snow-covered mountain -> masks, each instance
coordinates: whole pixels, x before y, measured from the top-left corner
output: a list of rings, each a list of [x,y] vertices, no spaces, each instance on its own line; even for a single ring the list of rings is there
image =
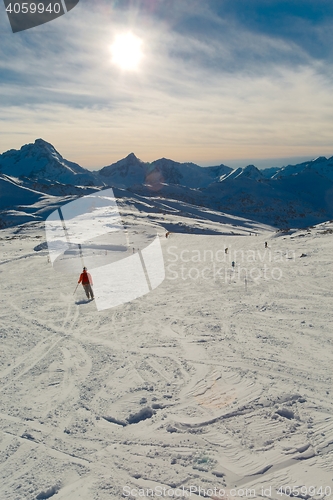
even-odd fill
[[[141,184],[145,182],[146,173],[145,170],[145,163],[137,158],[133,152],[125,158],[120,160],[115,163],[103,168],[98,172],[101,178],[109,185],[125,188],[137,184]]]
[[[101,169],[98,173],[101,177],[103,181],[114,186],[125,188],[132,187],[136,185],[148,184],[156,187],[157,186],[164,183],[176,185],[180,185],[191,188],[196,188],[205,187],[219,178],[233,172],[231,168],[223,165],[212,167],[203,168],[193,163],[180,163],[169,159],[163,158],[157,160],[151,163],[146,163],[136,157],[133,152],[125,158],[115,163]]]
[[[179,163],[170,159],[162,158],[150,163],[139,160],[133,152],[126,157],[97,171],[93,172],[63,158],[52,145],[41,139],[37,139],[34,144],[27,144],[19,150],[11,150],[0,155],[0,173],[4,182],[14,183],[18,189],[22,187],[31,191],[16,191],[11,201],[8,195],[2,197],[0,207],[13,209],[14,201],[20,199],[19,192],[25,200],[27,192],[36,192],[60,197],[73,196],[82,196],[94,190],[110,187],[128,190],[129,199],[134,193],[150,200],[156,199],[177,200],[195,206],[199,206],[253,220],[278,227],[304,227],[328,220],[333,219],[333,158],[320,157],[311,161],[279,168],[258,169],[253,165],[235,169],[222,165],[203,168],[193,163]],[[3,186],[1,193],[6,191]]]
[[[81,167],[77,164],[64,159],[56,150],[52,145],[42,139],[37,139],[34,144],[29,144],[22,146],[20,150],[10,150],[0,155],[0,173],[15,177],[26,178],[33,180],[41,180],[52,181],[64,184],[90,186],[96,184],[96,176],[91,172]]]
[[[302,172],[307,171],[316,173],[333,181],[333,157],[328,159],[325,157],[319,157],[310,161],[295,165],[289,165],[278,170],[273,176],[273,178],[283,178],[287,177],[294,176]]]
[[[251,219],[271,224],[277,227],[304,227],[315,224],[321,221],[328,220],[333,217],[333,182],[314,171],[310,172],[305,170],[294,176],[273,180],[262,178],[257,179],[244,176],[240,176],[236,179],[228,178],[222,182],[212,184],[207,188],[201,190],[203,197],[202,203],[206,206],[210,206],[216,209],[244,217],[244,214]]]
[[[329,176],[325,177],[321,168],[320,173],[313,169],[306,168],[293,175],[283,177],[266,178],[255,166],[249,166],[243,169],[238,168],[225,175],[220,176],[216,181],[200,188],[194,189],[187,186],[163,183],[158,192],[158,196],[167,199],[173,199],[182,200],[188,203],[255,220],[278,227],[304,227],[333,218],[333,183]],[[133,186],[127,189],[147,197],[152,196],[153,192],[151,185]]]

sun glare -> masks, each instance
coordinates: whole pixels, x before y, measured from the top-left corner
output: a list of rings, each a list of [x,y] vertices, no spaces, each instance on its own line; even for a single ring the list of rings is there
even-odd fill
[[[124,70],[135,70],[137,69],[142,58],[142,52],[141,48],[142,44],[142,40],[131,33],[126,34],[118,35],[115,40],[111,47],[112,57],[112,62],[117,65]]]

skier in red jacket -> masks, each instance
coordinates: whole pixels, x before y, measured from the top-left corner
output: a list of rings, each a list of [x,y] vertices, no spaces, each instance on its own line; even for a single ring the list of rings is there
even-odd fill
[[[87,268],[85,267],[84,267],[79,279],[78,283],[82,283],[84,289],[87,297],[89,300],[89,298],[94,299],[94,294],[92,288],[93,284],[91,275],[87,272]]]

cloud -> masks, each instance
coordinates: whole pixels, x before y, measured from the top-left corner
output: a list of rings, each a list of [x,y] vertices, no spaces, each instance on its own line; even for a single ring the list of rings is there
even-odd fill
[[[265,34],[272,38],[279,39],[297,46],[303,51],[307,52],[311,57],[323,60],[332,60],[333,51],[332,46],[333,37],[331,28],[333,19],[333,3],[329,0],[304,0],[300,2],[296,0],[253,0],[249,1],[245,0],[225,0],[221,2],[217,0],[209,2],[212,10],[217,16],[228,19],[241,29],[245,29],[253,33]]]
[[[248,24],[243,19],[247,11],[240,14],[228,1],[221,2],[188,0],[182,2],[148,0],[140,2],[82,2],[71,13],[43,26],[14,35],[4,30],[0,36],[0,61],[1,83],[0,108],[0,146],[3,150],[21,145],[22,135],[29,141],[41,136],[53,143],[61,153],[85,166],[100,167],[133,151],[147,161],[162,156],[207,163],[211,159],[222,161],[226,158],[265,157],[316,154],[329,149],[332,134],[331,67],[327,60],[317,57],[295,38],[286,36],[286,27],[271,36],[266,25],[270,16],[261,2],[254,0],[251,7],[261,9],[261,22],[248,15]],[[117,33],[132,31],[143,40],[144,58],[140,69],[132,74],[123,72],[111,63],[110,46]],[[313,22],[312,33],[327,25],[328,18],[318,16],[312,20],[309,11],[297,24],[300,31],[303,21],[308,30]],[[296,13],[285,13],[286,23]],[[270,1],[271,7],[277,6],[277,2]]]

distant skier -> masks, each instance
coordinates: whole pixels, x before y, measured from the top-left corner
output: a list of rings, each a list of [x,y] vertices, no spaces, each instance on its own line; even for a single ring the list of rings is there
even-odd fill
[[[265,244],[265,248],[268,248],[268,245],[266,241]]]
[[[94,294],[92,288],[93,283],[91,275],[87,272],[87,268],[85,267],[84,267],[79,279],[78,283],[82,283],[85,292],[88,299],[91,298],[93,301],[94,297]]]
[[[233,260],[232,262],[232,266],[234,269],[235,265],[235,262]]]

